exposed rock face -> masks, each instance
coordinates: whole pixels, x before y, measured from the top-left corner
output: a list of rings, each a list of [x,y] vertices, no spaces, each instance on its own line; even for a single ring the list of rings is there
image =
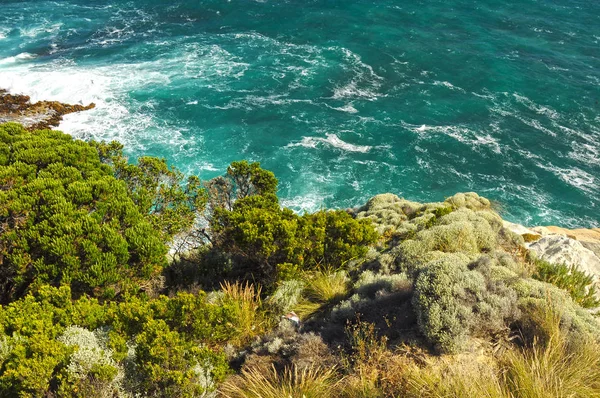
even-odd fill
[[[523,237],[528,248],[540,258],[551,263],[573,265],[583,272],[593,276],[600,292],[600,229],[596,228],[592,229],[577,229],[571,230],[554,226],[541,226],[529,228],[516,224],[504,221],[504,227]]]
[[[600,258],[600,228],[588,229],[575,229],[571,230],[554,226],[549,226],[547,227],[536,227],[539,228],[543,228],[549,234],[560,234],[565,235],[570,238],[579,241],[586,248],[592,251]]]
[[[14,95],[10,94],[5,90],[0,89],[0,123],[11,122],[19,123],[29,130],[46,129],[58,126],[61,120],[63,115],[71,113],[83,111],[91,109],[95,107],[94,102],[86,106],[65,104],[55,101],[42,101],[35,103],[30,103],[30,97],[25,95]]]
[[[581,270],[589,274],[595,275],[597,281],[600,276],[600,259],[593,251],[588,249],[579,241],[564,235],[556,234],[544,236],[539,240],[530,244],[529,249],[535,252],[541,258],[552,263],[564,263],[568,265],[575,265]]]

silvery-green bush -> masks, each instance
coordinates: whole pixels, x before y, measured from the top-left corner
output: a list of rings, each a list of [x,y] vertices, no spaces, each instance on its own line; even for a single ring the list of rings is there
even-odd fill
[[[453,253],[431,262],[420,271],[415,282],[413,301],[420,331],[438,352],[455,352],[463,349],[469,337],[476,334],[491,333],[501,330],[518,317],[517,296],[515,292],[501,281],[493,281],[489,267],[477,267],[469,268],[471,261],[465,254]]]

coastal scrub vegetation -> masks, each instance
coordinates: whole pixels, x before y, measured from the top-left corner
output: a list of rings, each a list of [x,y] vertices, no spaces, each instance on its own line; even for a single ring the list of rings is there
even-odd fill
[[[459,193],[441,202],[422,204],[383,193],[354,209],[298,214],[279,205],[276,177],[257,163],[233,162],[223,176],[207,181],[185,176],[161,159],[145,157],[130,162],[119,143],[84,142],[52,130],[29,131],[16,124],[0,124],[0,397],[349,397],[600,397],[600,324],[593,311],[598,305],[592,279],[573,267],[551,264],[529,257],[522,237],[507,230],[488,200],[473,193]]]

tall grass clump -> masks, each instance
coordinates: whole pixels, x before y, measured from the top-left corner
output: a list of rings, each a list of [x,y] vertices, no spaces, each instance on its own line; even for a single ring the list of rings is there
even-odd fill
[[[579,336],[577,341],[570,340],[566,331],[561,328],[561,311],[552,305],[538,307],[533,315],[537,324],[538,333],[533,339],[531,345],[520,350],[509,351],[504,358],[506,371],[505,376],[505,382],[507,387],[515,397],[522,398],[553,397],[593,398],[600,397],[600,345],[590,336]]]
[[[236,321],[232,326],[236,331],[235,337],[229,341],[236,345],[242,345],[250,341],[252,338],[265,332],[269,325],[268,319],[262,309],[262,300],[260,299],[261,287],[259,286],[255,289],[253,285],[248,283],[242,284],[238,282],[234,283],[225,282],[220,285],[223,293],[220,303],[234,313],[232,319]]]
[[[273,365],[269,371],[259,368],[243,369],[240,376],[235,376],[224,382],[219,390],[219,396],[229,398],[319,398],[336,396],[336,390],[339,383],[334,368],[324,369],[316,366],[300,368],[295,366],[285,368],[281,375]]]
[[[319,310],[322,306],[335,303],[347,296],[350,288],[350,281],[345,271],[335,271],[321,270],[310,274],[306,279],[306,287],[303,293],[304,299],[295,307],[298,314],[302,317],[307,317]]]
[[[515,398],[519,395],[513,395],[506,391],[499,376],[500,374],[493,364],[481,363],[476,360],[471,361],[447,360],[431,358],[425,367],[420,367],[413,363],[407,366],[405,373],[405,383],[395,396],[410,398],[500,398]]]

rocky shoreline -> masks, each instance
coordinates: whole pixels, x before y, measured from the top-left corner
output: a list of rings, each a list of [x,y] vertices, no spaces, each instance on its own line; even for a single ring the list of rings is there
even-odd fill
[[[67,114],[89,110],[94,108],[96,104],[92,103],[86,106],[65,104],[57,101],[41,101],[32,103],[29,96],[10,94],[7,90],[0,89],[0,123],[11,122],[19,123],[29,130],[47,129],[58,126],[63,116]]]
[[[559,264],[574,265],[580,270],[590,275],[594,278],[596,284],[600,290],[600,228],[586,229],[570,229],[554,226],[541,226],[528,228],[521,225],[504,221],[504,226],[513,232],[523,237],[529,250],[533,251],[540,258],[552,263]]]

